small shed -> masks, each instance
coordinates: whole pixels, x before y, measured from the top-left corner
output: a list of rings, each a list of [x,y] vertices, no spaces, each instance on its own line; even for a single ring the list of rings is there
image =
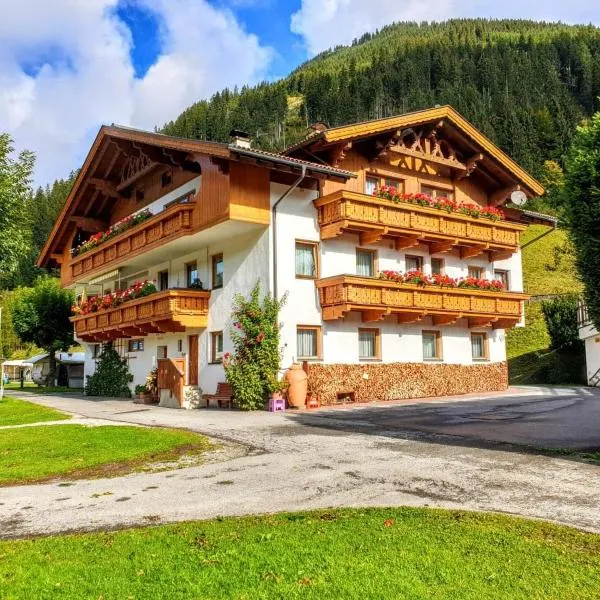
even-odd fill
[[[20,381],[22,373],[23,375],[23,380],[28,382],[32,381],[32,372],[33,364],[27,360],[22,359],[20,360],[8,360],[3,362],[2,367],[2,375],[5,379],[5,381]]]
[[[57,367],[55,385],[73,388],[84,388],[84,367],[85,353],[81,352],[58,352],[56,356]],[[45,385],[50,369],[50,359],[48,354],[42,354],[27,360],[33,364],[32,373],[32,380],[39,385]]]

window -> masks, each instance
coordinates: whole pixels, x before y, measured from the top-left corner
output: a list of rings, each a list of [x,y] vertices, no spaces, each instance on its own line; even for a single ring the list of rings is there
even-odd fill
[[[170,171],[165,171],[161,176],[161,187],[166,187],[172,184],[172,172]]]
[[[92,358],[95,359],[99,358],[100,355],[102,350],[102,345],[100,344],[93,344],[91,348]]]
[[[432,274],[437,274],[441,275],[444,274],[444,260],[439,258],[432,258],[431,261],[431,270]]]
[[[359,329],[358,333],[359,339],[359,360],[375,360],[380,359],[380,334],[379,329]]]
[[[367,176],[365,182],[365,194],[374,195],[376,190],[379,185],[379,178],[375,177]]]
[[[177,343],[178,352],[181,353],[183,350],[183,342],[180,338]]]
[[[356,249],[356,274],[360,276],[371,277],[375,277],[377,268],[376,265],[376,253],[374,250]]]
[[[223,356],[223,334],[222,330],[217,332],[211,332],[211,363],[218,363],[222,362]]]
[[[365,180],[365,193],[373,196],[377,188],[383,186],[395,188],[400,193],[404,191],[404,180],[373,175],[368,175]]]
[[[296,278],[309,278],[313,279],[318,277],[318,243],[316,242],[296,241],[295,250],[295,270]]]
[[[128,342],[128,351],[131,352],[143,351],[144,349],[144,340],[142,339],[130,339]]]
[[[316,359],[321,357],[321,328],[318,326],[297,326],[297,359]]]
[[[190,287],[194,284],[199,280],[198,274],[198,270],[196,261],[185,264],[186,274],[186,287]]]
[[[423,358],[425,360],[441,360],[442,356],[442,351],[441,336],[439,331],[422,331]]]
[[[488,351],[488,342],[486,333],[471,333],[471,342],[472,356],[473,360],[488,360],[489,356]]]
[[[509,288],[509,272],[505,270],[495,270],[494,273],[494,279],[497,280],[501,281],[505,289],[508,290]]]
[[[167,357],[167,346],[162,345],[164,346],[157,346],[157,359],[166,359]]]
[[[167,270],[158,273],[158,279],[159,289],[160,291],[167,290],[169,287],[169,274]]]
[[[454,198],[454,193],[452,190],[448,190],[436,188],[426,185],[421,185],[421,193],[425,194],[433,198],[438,198],[445,197],[451,200],[455,199]]]
[[[419,256],[406,255],[405,260],[405,272],[414,271],[422,271],[423,267],[423,258]]]
[[[482,279],[484,276],[484,271],[482,267],[476,266],[469,266],[468,269],[468,276],[471,277],[478,279]]]
[[[223,254],[212,255],[212,285],[213,289],[222,288],[223,286],[224,267]]]

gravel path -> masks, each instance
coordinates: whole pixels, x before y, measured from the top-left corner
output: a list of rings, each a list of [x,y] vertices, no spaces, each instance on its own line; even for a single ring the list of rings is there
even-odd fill
[[[499,511],[546,519],[600,532],[600,466],[571,460],[517,452],[511,447],[448,436],[369,425],[366,409],[311,414],[275,413],[246,413],[211,410],[182,411],[142,406],[119,400],[96,401],[66,397],[36,397],[31,400],[75,414],[76,419],[156,426],[183,427],[223,440],[248,446],[248,453],[235,459],[167,472],[133,474],[126,477],[0,488],[0,538],[185,520],[280,511],[345,506],[412,505]]]

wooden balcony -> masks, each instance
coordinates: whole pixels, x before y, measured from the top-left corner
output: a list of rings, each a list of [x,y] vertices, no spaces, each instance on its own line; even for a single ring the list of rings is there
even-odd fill
[[[503,329],[512,327],[520,321],[522,313],[522,303],[530,297],[522,293],[488,291],[430,286],[421,287],[413,284],[399,283],[373,278],[344,275],[317,280],[316,284],[318,288],[323,320],[334,320],[342,318],[350,311],[357,311],[361,313],[363,322],[371,322],[380,320],[390,315],[395,315],[399,323],[405,324],[418,322],[427,317],[431,317],[434,325],[450,325],[462,318],[468,319],[468,327],[492,327],[496,329]]]
[[[341,190],[315,200],[322,239],[330,239],[345,233],[360,234],[360,244],[365,245],[377,242],[384,238],[393,239],[398,251],[425,243],[432,254],[459,249],[461,258],[465,259],[487,253],[490,260],[503,260],[519,250],[520,233],[527,228],[522,225],[505,221],[495,221],[458,214],[402,202],[398,203],[356,192]]]
[[[188,202],[174,205],[155,215],[149,219],[103,243],[94,249],[72,259],[70,265],[71,280],[77,280],[109,269],[129,260],[138,255],[158,247],[180,237],[193,233],[192,224],[192,213],[196,204],[192,202]]]
[[[76,336],[85,342],[106,342],[121,338],[141,337],[151,334],[161,334],[173,332],[183,332],[188,328],[201,328],[207,326],[210,291],[180,289],[158,292],[148,296],[124,303],[118,307],[99,311],[70,319],[74,324]]]

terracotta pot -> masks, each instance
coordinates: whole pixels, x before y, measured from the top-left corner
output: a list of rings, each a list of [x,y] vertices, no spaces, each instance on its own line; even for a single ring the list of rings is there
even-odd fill
[[[306,372],[302,369],[302,365],[298,363],[295,363],[286,371],[285,378],[289,385],[287,394],[290,406],[297,408],[304,408],[305,406],[308,384]]]

